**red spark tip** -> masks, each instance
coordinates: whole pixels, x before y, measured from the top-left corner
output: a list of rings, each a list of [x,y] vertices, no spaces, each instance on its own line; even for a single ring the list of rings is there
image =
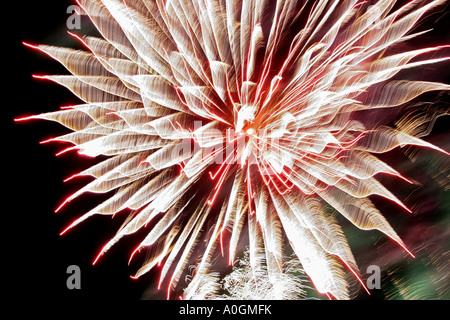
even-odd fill
[[[55,213],[57,213],[64,207],[67,202],[69,202],[69,200],[65,200],[55,211]]]
[[[95,266],[101,255],[99,255],[99,256],[95,258],[96,259],[92,262],[92,266]]]
[[[79,174],[75,174],[69,177],[62,181],[65,183],[75,178],[83,176],[82,174],[78,173]]]
[[[67,148],[57,153],[55,156],[57,156],[57,157],[70,151],[79,149],[79,147],[77,146],[74,146]]]
[[[128,264],[129,266],[131,262],[131,261],[136,253],[139,251],[140,251],[141,247],[141,245],[139,245],[132,253],[129,259]]]
[[[44,75],[33,75],[31,76],[35,79],[44,80],[48,80],[48,77]]]
[[[344,259],[340,258],[341,260],[356,278],[358,281],[362,286],[369,296],[371,294],[369,290],[364,283],[361,278],[358,274]]]
[[[411,257],[415,259],[416,258],[414,254],[409,250],[408,251],[407,247],[401,244],[400,244],[403,248]]]
[[[76,34],[72,32],[68,31],[67,32],[68,34],[76,38],[77,38],[81,37]]]
[[[33,45],[26,42],[22,42],[23,45],[30,48],[34,49],[38,49],[40,48],[36,45]]]
[[[167,300],[170,300],[170,293],[173,281],[173,276],[172,276],[167,287]]]
[[[392,239],[394,241],[404,249],[412,258],[416,258],[414,254],[409,250],[408,249],[402,242],[388,235],[390,239]]]
[[[70,35],[75,38],[83,44],[86,48],[90,49],[89,47],[82,37],[76,34],[69,31],[67,31],[69,35]]]
[[[72,225],[69,226],[62,231],[59,235],[59,236],[63,236],[66,232],[72,228]]]
[[[92,263],[92,266],[95,266],[98,261],[103,254],[103,248],[96,257]]]
[[[403,204],[401,202],[400,206],[405,209],[408,213],[413,214],[413,211],[411,210]]]
[[[54,138],[49,138],[51,139],[44,140],[39,142],[39,144],[46,144],[54,141]]]
[[[34,117],[36,116],[29,116],[25,117],[18,118],[12,119],[16,122],[19,122],[28,121],[36,118]]]

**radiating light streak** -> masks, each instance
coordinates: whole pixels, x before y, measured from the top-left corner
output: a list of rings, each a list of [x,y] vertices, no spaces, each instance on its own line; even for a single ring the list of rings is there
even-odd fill
[[[71,58],[65,49],[40,46],[23,41],[24,46],[57,58],[79,80],[91,71],[96,86],[83,82],[82,87],[69,89],[86,97],[86,109],[80,106],[61,107],[62,113],[15,118],[15,123],[35,119],[53,120],[77,129],[71,136],[51,138],[41,142],[76,142],[56,155],[78,150],[78,154],[93,150],[93,144],[83,145],[98,138],[102,153],[118,160],[98,167],[98,174],[74,174],[63,181],[68,182],[79,176],[93,176],[100,185],[91,184],[64,200],[55,213],[83,192],[103,193],[107,190],[135,190],[140,197],[127,207],[127,199],[115,199],[110,209],[112,217],[126,207],[134,214],[133,206],[163,208],[152,212],[152,218],[161,212],[162,218],[209,174],[213,191],[194,207],[198,215],[183,240],[194,244],[209,209],[219,197],[227,180],[233,192],[220,205],[228,214],[223,220],[210,220],[219,231],[220,254],[224,256],[224,232],[232,225],[231,238],[233,242],[241,230],[236,225],[245,214],[258,216],[259,205],[265,207],[273,219],[288,218],[295,224],[301,218],[275,204],[277,197],[282,201],[296,201],[294,206],[305,206],[301,199],[311,197],[326,207],[327,203],[320,193],[338,191],[356,199],[376,194],[396,203],[409,212],[407,207],[387,190],[371,184],[377,175],[388,175],[413,183],[379,159],[373,161],[369,158],[404,145],[423,147],[449,155],[447,151],[409,135],[409,128],[399,126],[388,131],[370,121],[373,100],[392,110],[408,102],[401,92],[420,93],[445,89],[445,85],[432,83],[422,92],[408,79],[378,100],[376,85],[388,82],[402,70],[448,61],[450,57],[430,58],[421,61],[411,60],[421,55],[450,48],[448,44],[408,51],[402,47],[392,56],[386,49],[420,34],[407,35],[426,12],[445,1],[432,0],[415,7],[416,0],[394,8],[383,1],[375,3],[363,1],[278,2],[251,13],[250,2],[242,2],[231,8],[221,3],[214,10],[206,3],[173,3],[158,1],[140,6],[117,0],[99,1],[79,0],[78,3],[92,20],[104,38],[84,38],[73,33],[67,33],[81,42],[96,65],[83,67],[81,58]],[[171,238],[151,262],[160,265],[175,244],[179,253],[185,243],[175,239],[192,213],[186,212],[170,226],[164,226]],[[316,236],[323,236],[332,241],[336,235],[325,233],[317,226],[330,221],[321,221],[322,210],[314,207],[313,219],[308,221],[308,229],[317,233],[303,240],[318,250],[306,258],[319,263],[322,246]],[[148,162],[148,155],[176,142],[182,136],[195,146],[194,152],[181,161],[172,154]],[[156,119],[172,114],[176,111],[160,104],[165,95],[183,109],[163,132],[148,131],[140,115]],[[368,219],[364,212],[357,212],[355,225],[363,229],[379,229],[414,257],[397,236],[383,224],[365,225]],[[275,226],[256,224],[264,239],[247,239],[267,250],[267,234],[278,235]],[[167,299],[189,255],[184,252],[167,284]],[[347,289],[329,286],[325,295],[332,299],[348,299]],[[165,80],[165,86],[154,84],[144,88],[139,80],[140,76],[158,76]],[[215,138],[208,125],[217,129],[217,122],[224,137],[209,149],[199,145]],[[338,256],[368,293],[370,293],[353,267],[356,263],[353,258]],[[341,271],[332,268],[329,274],[310,275],[312,282],[332,281]],[[202,139],[198,138],[189,121],[193,116],[201,121]],[[62,231],[61,236],[90,216],[91,212],[74,221]],[[130,156],[142,152],[141,142],[149,147],[139,163]],[[165,169],[168,175],[156,175],[158,184],[148,184],[152,173]],[[133,250],[128,262],[147,245],[141,244]],[[32,75],[36,79],[59,81],[49,75]],[[161,274],[157,288],[162,287],[169,264]],[[108,242],[94,259],[94,265],[108,248]],[[97,76],[101,66],[108,72],[108,77]],[[230,213],[227,206],[238,203],[237,212]],[[379,10],[376,17],[367,17],[367,10]],[[249,10],[249,20],[246,15],[226,16]],[[234,243],[230,248],[229,264],[233,258]],[[158,243],[163,242],[168,233],[162,233]],[[159,169],[166,161],[174,165]],[[270,252],[278,258],[285,252]],[[267,21],[253,19],[260,14]],[[368,91],[375,99],[363,97]],[[171,253],[170,264],[178,258]],[[149,171],[137,170],[144,164]],[[280,269],[282,261],[274,260]],[[293,244],[298,239],[286,239]],[[194,278],[203,276],[195,272]],[[132,101],[131,111],[127,103]]]

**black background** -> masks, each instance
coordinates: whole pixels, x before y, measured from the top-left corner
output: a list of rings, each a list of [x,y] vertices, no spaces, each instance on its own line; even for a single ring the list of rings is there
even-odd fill
[[[76,152],[55,157],[56,153],[70,145],[59,143],[42,144],[38,142],[69,132],[57,123],[42,121],[14,122],[15,118],[58,110],[62,106],[80,103],[70,91],[49,81],[33,79],[31,75],[58,74],[68,74],[65,69],[46,55],[23,45],[22,42],[73,47],[80,47],[80,43],[66,32],[71,31],[81,35],[94,32],[88,19],[82,19],[82,30],[70,30],[66,27],[67,9],[75,1],[17,1],[8,5],[15,19],[8,20],[7,34],[9,43],[2,46],[6,57],[4,66],[8,71],[4,73],[5,77],[3,92],[8,101],[3,103],[6,123],[3,127],[6,147],[2,152],[7,180],[3,197],[3,216],[13,221],[2,225],[7,236],[4,245],[12,253],[7,255],[8,273],[14,285],[14,294],[17,298],[46,299],[74,298],[139,299],[148,286],[152,274],[136,282],[129,277],[139,268],[127,265],[131,247],[135,247],[139,243],[130,238],[102,258],[95,267],[91,264],[101,248],[123,222],[120,218],[113,220],[94,217],[89,223],[84,224],[63,236],[59,236],[60,232],[90,207],[88,197],[75,202],[57,214],[53,212],[64,199],[90,180],[84,177],[64,184],[63,180],[95,163],[95,159],[78,157]],[[81,290],[68,290],[66,286],[66,268],[71,265],[78,265],[81,269]]]
[[[3,62],[2,89],[3,124],[2,145],[2,170],[4,190],[2,194],[2,216],[6,218],[2,224],[4,256],[3,263],[8,270],[4,273],[7,283],[11,283],[10,296],[18,299],[41,300],[84,298],[91,299],[139,300],[157,274],[152,273],[136,281],[129,278],[139,267],[139,261],[128,266],[128,260],[131,249],[137,245],[139,237],[130,237],[119,243],[94,266],[91,265],[99,250],[114,233],[123,220],[95,217],[61,237],[59,233],[72,221],[89,208],[90,195],[73,203],[58,214],[54,213],[55,208],[68,196],[90,180],[83,178],[64,184],[64,179],[92,165],[96,160],[77,157],[75,153],[68,153],[59,157],[53,156],[66,146],[58,143],[42,145],[38,142],[68,132],[58,124],[44,121],[14,122],[14,118],[58,110],[60,106],[69,105],[78,102],[69,91],[51,82],[33,79],[31,74],[66,74],[65,69],[45,55],[24,46],[22,42],[76,47],[80,44],[67,33],[66,21],[69,16],[66,11],[73,1],[15,1],[8,4],[3,13],[3,35],[6,40],[2,45]],[[448,13],[436,24],[431,43],[450,43]],[[81,290],[68,290],[66,286],[66,270],[69,265],[79,265],[82,271]],[[439,120],[433,134],[448,133],[448,116]],[[88,21],[83,19],[81,31],[72,31],[81,35],[93,31]],[[440,70],[443,75],[441,81],[448,81],[448,70]]]

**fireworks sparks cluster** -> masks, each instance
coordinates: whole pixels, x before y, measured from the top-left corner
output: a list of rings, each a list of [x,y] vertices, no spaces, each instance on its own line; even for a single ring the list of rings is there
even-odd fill
[[[102,249],[95,262],[123,237],[148,227],[148,234],[131,254],[132,258],[148,247],[153,253],[134,277],[138,277],[161,264],[160,286],[175,287],[192,259],[198,263],[189,290],[194,293],[210,271],[217,253],[230,265],[236,260],[241,238],[248,244],[251,270],[276,286],[286,265],[284,259],[289,244],[317,291],[337,299],[349,299],[346,273],[352,273],[364,287],[355,259],[340,226],[328,213],[331,207],[362,230],[378,229],[414,256],[368,197],[374,195],[384,197],[406,213],[411,212],[395,195],[377,180],[377,175],[391,175],[393,179],[409,180],[376,156],[401,146],[410,145],[428,148],[430,152],[447,152],[413,135],[414,128],[422,124],[418,118],[405,119],[401,126],[393,127],[367,120],[381,110],[395,110],[429,91],[450,90],[448,84],[395,78],[400,71],[442,62],[450,57],[420,58],[450,45],[402,51],[400,44],[427,32],[411,32],[421,17],[446,1],[414,1],[398,6],[392,1],[187,0],[157,1],[135,0],[80,0],[79,4],[103,37],[74,35],[87,50],[79,50],[43,45],[25,44],[47,54],[63,64],[72,75],[39,76],[67,87],[84,102],[58,111],[17,120],[43,119],[59,122],[74,132],[49,140],[72,143],[62,153],[75,151],[91,157],[108,156],[105,160],[72,177],[91,176],[93,180],[66,200],[57,211],[84,193],[116,193],[71,224],[64,233],[93,215],[114,215],[125,212],[130,215],[118,232]]]

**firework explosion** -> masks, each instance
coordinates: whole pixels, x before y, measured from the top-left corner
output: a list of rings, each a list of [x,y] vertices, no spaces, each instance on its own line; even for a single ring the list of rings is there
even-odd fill
[[[218,253],[231,265],[236,260],[242,238],[248,245],[250,270],[275,286],[286,267],[285,256],[288,242],[318,292],[339,299],[349,299],[347,273],[351,273],[364,288],[355,259],[340,226],[328,213],[334,209],[360,229],[380,231],[414,256],[368,197],[375,195],[386,198],[407,213],[412,211],[377,180],[376,175],[386,175],[413,183],[375,155],[406,145],[425,147],[431,152],[447,152],[421,139],[427,123],[432,122],[438,114],[413,114],[392,127],[387,119],[401,112],[404,106],[426,92],[449,90],[448,84],[395,78],[401,71],[441,62],[450,58],[420,58],[445,49],[448,45],[403,51],[401,44],[425,33],[411,31],[423,15],[446,1],[412,1],[399,7],[392,1],[258,1],[208,0],[192,1],[87,0],[78,2],[103,37],[73,35],[88,49],[83,51],[43,45],[25,44],[49,55],[63,64],[73,75],[37,76],[65,86],[84,102],[58,111],[16,120],[44,119],[58,122],[74,131],[44,142],[67,142],[73,145],[58,154],[74,151],[90,157],[108,156],[105,160],[66,180],[89,175],[94,180],[66,199],[56,211],[85,193],[116,193],[67,227],[62,234],[94,215],[114,215],[126,212],[129,216],[117,233],[102,249],[94,263],[123,237],[148,227],[148,234],[132,253],[130,260],[146,247],[153,253],[134,277],[139,277],[158,265],[162,265],[159,288],[165,283],[169,296],[192,260],[197,264],[188,292],[197,292],[204,278],[210,277],[213,261]]]

